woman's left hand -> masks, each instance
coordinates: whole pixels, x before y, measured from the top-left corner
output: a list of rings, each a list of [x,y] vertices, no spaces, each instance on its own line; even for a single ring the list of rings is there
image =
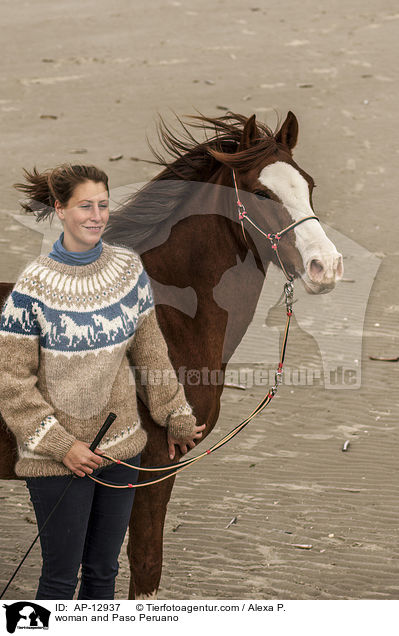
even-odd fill
[[[189,450],[195,447],[195,440],[202,438],[202,431],[205,429],[206,425],[204,424],[200,426],[195,426],[193,432],[188,436],[182,439],[174,437],[171,433],[168,433],[168,444],[169,456],[172,461],[175,456],[175,445],[178,445],[182,454],[186,454]]]

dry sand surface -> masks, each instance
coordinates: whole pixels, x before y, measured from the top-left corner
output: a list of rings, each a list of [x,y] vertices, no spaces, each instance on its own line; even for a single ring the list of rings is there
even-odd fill
[[[0,82],[1,144],[0,158],[1,224],[0,280],[12,280],[41,249],[41,235],[17,223],[9,214],[18,212],[18,197],[11,185],[22,177],[22,167],[46,168],[67,160],[98,164],[109,172],[112,188],[143,181],[155,174],[154,167],[131,158],[150,158],[145,135],[155,141],[154,123],[159,111],[172,121],[171,109],[183,115],[199,111],[216,117],[228,109],[257,117],[275,127],[277,113],[295,112],[301,125],[296,160],[314,177],[318,186],[314,202],[321,219],[369,253],[355,275],[350,253],[345,254],[347,300],[336,313],[331,348],[338,354],[348,317],[357,312],[354,338],[363,338],[357,372],[361,372],[361,388],[326,389],[323,385],[283,386],[273,404],[226,447],[178,477],[166,521],[164,567],[159,597],[165,599],[399,599],[398,537],[398,363],[369,361],[369,355],[398,356],[399,293],[397,283],[399,256],[397,237],[397,175],[399,171],[399,128],[397,124],[399,12],[394,0],[317,2],[313,0],[268,2],[262,0],[96,1],[1,0],[2,46]],[[23,482],[0,483],[0,587],[5,582],[35,534],[34,518]],[[224,390],[221,416],[211,439],[217,439],[253,409],[266,387]],[[312,339],[295,322],[286,365],[299,368],[305,359],[315,370],[321,366],[320,354]],[[33,598],[41,557],[36,547],[7,595],[12,599]],[[368,265],[378,259],[379,266],[369,295],[351,312],[362,278],[369,276]],[[116,597],[127,598],[128,564],[123,550]],[[348,453],[340,451],[345,440],[351,441]],[[317,328],[317,304],[313,316]]]

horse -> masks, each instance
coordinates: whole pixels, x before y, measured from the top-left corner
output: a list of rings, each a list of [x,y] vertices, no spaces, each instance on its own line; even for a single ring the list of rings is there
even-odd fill
[[[61,334],[60,333],[60,337],[66,337],[69,341],[69,346],[71,346],[73,342],[74,338],[76,338],[76,343],[77,345],[82,339],[86,340],[88,346],[94,347],[95,336],[94,331],[92,325],[77,325],[71,317],[63,313],[60,317],[61,328],[65,328],[65,333]]]
[[[139,253],[152,283],[158,321],[168,346],[170,358],[198,422],[207,424],[202,439],[208,435],[218,419],[226,365],[243,337],[253,317],[268,267],[273,264],[282,269],[288,279],[300,278],[309,293],[318,294],[330,292],[343,275],[342,257],[326,235],[315,215],[312,200],[314,179],[292,159],[299,128],[296,116],[290,112],[275,132],[252,116],[230,113],[217,118],[195,115],[188,124],[179,119],[184,132],[176,133],[161,119],[158,128],[159,139],[169,158],[154,150],[155,162],[162,170],[138,192],[132,195],[112,213],[103,238],[111,243],[128,247]],[[156,598],[162,571],[164,519],[175,479],[171,478],[156,484],[137,489],[129,527],[128,554],[131,572],[129,598]],[[148,434],[148,442],[142,454],[142,466],[162,466],[177,462],[180,458],[179,447],[173,462],[169,459],[165,430],[154,423],[137,386],[140,418]],[[11,462],[14,440],[3,424],[0,433],[0,478],[14,476]],[[217,381],[188,381],[190,372],[198,379],[205,368]],[[3,295],[10,292],[12,285],[0,284],[0,291]],[[197,141],[193,129],[200,129],[205,139]]]
[[[30,322],[29,313],[26,308],[22,308],[16,307],[14,303],[12,298],[10,298],[10,302],[8,306],[8,311],[6,315],[5,323],[3,324],[8,325],[12,322],[19,322],[22,328],[28,331],[31,325]]]
[[[100,314],[93,314],[93,320],[95,325],[103,329],[98,333],[106,334],[108,332],[110,338],[113,333],[118,334],[120,330],[124,333],[126,333],[125,327],[121,316],[117,316],[115,319],[110,320]],[[104,327],[107,329],[104,331]]]

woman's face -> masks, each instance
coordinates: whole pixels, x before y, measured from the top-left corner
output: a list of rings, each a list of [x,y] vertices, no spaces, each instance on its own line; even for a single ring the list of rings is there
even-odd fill
[[[69,251],[86,251],[94,247],[99,241],[108,221],[109,215],[109,199],[105,184],[101,182],[98,183],[88,180],[76,186],[71,197],[64,208],[59,201],[55,201],[55,210],[63,225],[64,234],[63,247]]]

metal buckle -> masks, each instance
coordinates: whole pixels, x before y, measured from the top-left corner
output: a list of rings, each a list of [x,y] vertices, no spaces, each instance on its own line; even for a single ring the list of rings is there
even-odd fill
[[[292,310],[292,306],[294,299],[294,289],[293,282],[289,281],[284,284],[284,286],[285,302],[287,310]]]
[[[283,374],[283,370],[281,369],[277,369],[275,372],[275,386],[277,391],[277,387],[281,385],[282,384]]]

